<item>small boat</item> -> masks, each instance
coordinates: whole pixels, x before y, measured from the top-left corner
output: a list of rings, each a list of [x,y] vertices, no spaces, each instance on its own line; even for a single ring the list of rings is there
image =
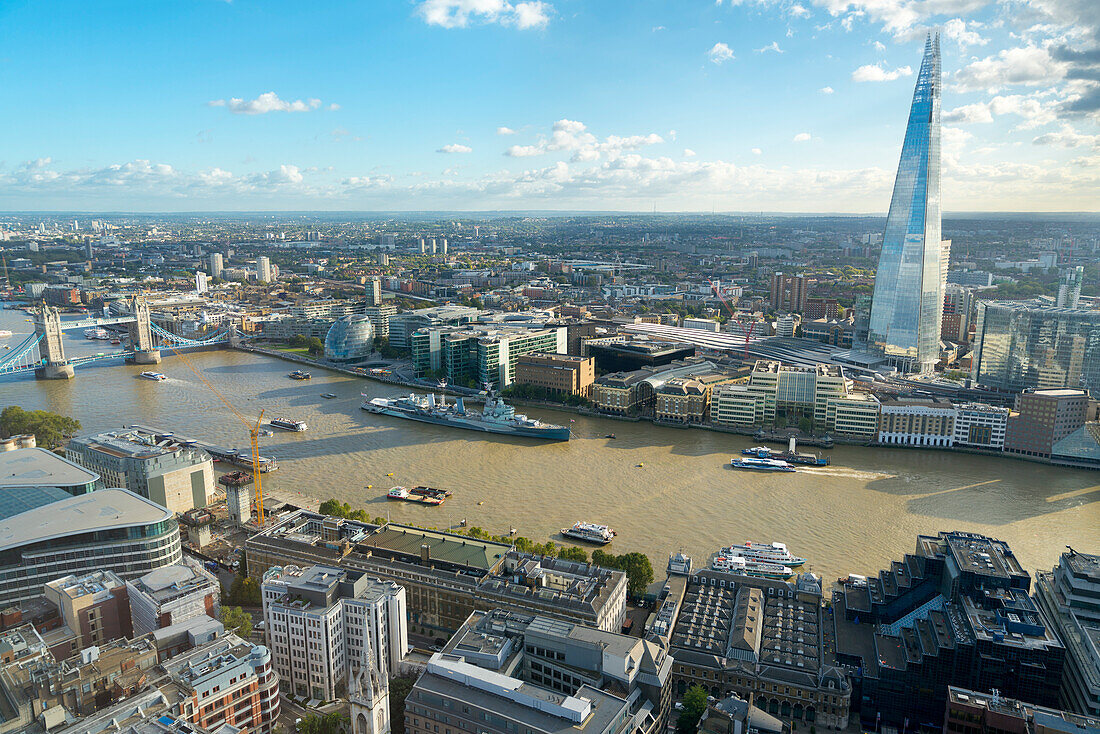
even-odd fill
[[[607,439],[615,439],[616,437],[617,436],[613,433],[609,433],[611,434],[606,434],[605,437]]]
[[[327,399],[332,399],[337,398],[337,395],[333,393],[323,393],[322,392],[321,397]]]
[[[387,494],[387,499],[396,500],[432,506],[442,505],[445,497],[421,493],[416,490],[425,490],[428,488],[419,487],[411,491],[404,487],[397,486],[392,488]]]
[[[796,472],[795,467],[785,461],[780,460],[756,458],[747,458],[743,459],[733,459],[730,463],[732,468],[750,470],[761,471]]]
[[[409,491],[404,487],[397,486],[399,487],[393,487],[387,494],[387,499],[392,500],[406,500],[409,496]]]
[[[291,379],[298,380],[307,380],[311,379],[311,373],[300,370],[294,370],[288,375]]]
[[[453,492],[449,490],[438,489],[426,486],[418,486],[410,490],[410,493],[414,495],[444,499],[452,496]]]
[[[590,543],[601,545],[606,545],[612,541],[616,534],[614,530],[605,525],[594,524],[581,521],[568,528],[564,528],[560,530],[561,535],[570,538]]]
[[[150,380],[158,381],[162,381],[167,380],[167,376],[162,373],[150,371],[144,371],[140,373],[140,377]]]
[[[307,430],[308,426],[305,422],[279,417],[270,421],[269,425],[273,427],[296,432],[302,432]]]
[[[269,429],[264,428],[258,430],[258,435],[264,437],[269,437],[274,436],[274,432]]]
[[[13,335],[13,331],[0,329],[0,339],[5,339],[9,338]]]

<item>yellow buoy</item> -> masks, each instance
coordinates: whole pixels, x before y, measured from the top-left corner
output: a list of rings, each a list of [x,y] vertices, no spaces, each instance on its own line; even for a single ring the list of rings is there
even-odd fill
[[[478,504],[479,506],[484,504],[484,502],[483,501],[479,501]]]
[[[367,485],[367,489],[372,489],[372,485]]]
[[[388,472],[387,477],[391,477],[395,475],[393,473],[389,473]]]

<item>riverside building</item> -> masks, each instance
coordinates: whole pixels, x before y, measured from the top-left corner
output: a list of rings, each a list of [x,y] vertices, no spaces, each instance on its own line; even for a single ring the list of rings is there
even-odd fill
[[[625,618],[627,576],[621,571],[604,569],[597,566],[517,552],[508,544],[395,524],[379,526],[300,510],[271,522],[266,529],[245,541],[247,567],[251,576],[259,578],[271,567],[324,565],[359,572],[401,585],[405,589],[410,632],[445,639],[461,626],[472,611],[502,608],[538,613],[607,630],[619,630]]]
[[[94,436],[73,438],[66,447],[66,455],[76,463],[99,474],[107,486],[125,488],[162,506],[174,513],[181,513],[196,507],[205,507],[214,492],[214,476],[212,458],[204,451],[175,444],[159,445],[131,430],[98,434]]]
[[[213,575],[189,561],[156,569],[126,583],[134,635],[143,635],[202,616],[218,619],[220,607],[220,584]]]
[[[1072,389],[1048,389],[1024,392],[1017,395],[1015,409],[1007,418],[1004,446],[1004,451],[1022,456],[1049,459],[1056,444],[1079,429],[1084,425],[1088,409],[1089,397],[1084,391]]]
[[[405,589],[392,581],[382,581],[359,572],[319,565],[304,569],[294,566],[272,567],[264,574],[262,586],[263,614],[273,661],[282,693],[327,701],[345,696],[353,679],[362,666],[368,665],[375,671],[397,670],[408,646]]]
[[[670,677],[673,661],[665,648],[659,643],[537,615],[497,610],[473,613],[440,653],[433,655],[405,702],[405,730],[411,734],[427,734],[451,725],[457,731],[476,731],[488,734],[564,734],[571,731],[586,734],[663,734],[668,724],[672,696]]]
[[[489,327],[476,326],[466,327],[422,328],[413,333],[411,340],[413,363],[419,377],[430,371],[442,372],[450,384],[464,384],[472,382],[478,385],[491,385],[496,388],[505,388],[515,382],[518,359],[533,353],[565,355],[567,349],[567,327],[546,328],[504,327],[494,325]]]

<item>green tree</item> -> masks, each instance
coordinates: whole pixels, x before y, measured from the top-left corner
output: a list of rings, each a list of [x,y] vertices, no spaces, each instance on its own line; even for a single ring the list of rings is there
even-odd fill
[[[601,549],[595,549],[592,554],[592,562],[598,566],[620,570],[626,572],[628,584],[628,593],[633,596],[642,596],[654,579],[654,574],[651,562],[644,554],[637,552],[626,553],[618,556],[607,553]]]
[[[294,334],[289,341],[289,346],[296,348],[307,348],[309,345],[309,338],[302,334]]]
[[[330,499],[321,503],[319,507],[319,513],[330,516],[343,517],[343,513],[341,503],[335,499]]]
[[[0,414],[0,432],[6,438],[14,435],[27,434],[35,434],[37,445],[51,450],[60,446],[79,431],[81,427],[80,421],[44,410],[27,411],[18,406],[7,406]]]
[[[251,633],[253,628],[252,617],[250,613],[245,612],[239,607],[224,606],[221,610],[220,619],[227,630],[234,631],[242,637],[247,638]]]
[[[677,721],[677,730],[679,734],[692,734],[696,732],[699,720],[706,709],[708,693],[702,685],[694,684],[687,690],[682,700],[682,709]]]
[[[812,420],[807,417],[802,417],[799,421],[799,428],[801,432],[808,434],[812,433],[813,424]]]
[[[300,734],[343,734],[349,721],[347,717],[337,712],[333,712],[325,714],[311,714],[301,719],[296,726],[296,731]]]
[[[566,546],[561,548],[558,557],[564,560],[583,562],[588,562],[588,554],[584,549],[576,546]]]
[[[308,351],[310,355],[317,356],[323,354],[324,350],[324,344],[320,338],[316,337],[310,337],[308,345]]]
[[[404,721],[405,701],[417,679],[416,676],[396,676],[390,679],[389,699],[390,711],[391,734],[405,734]]]

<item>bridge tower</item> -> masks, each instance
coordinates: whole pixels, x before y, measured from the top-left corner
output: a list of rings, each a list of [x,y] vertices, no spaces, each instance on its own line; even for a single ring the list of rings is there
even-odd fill
[[[130,345],[134,351],[133,363],[143,365],[159,364],[161,360],[161,352],[154,347],[150,325],[150,316],[148,304],[139,296],[135,296],[131,303],[132,311],[136,319],[128,325]]]
[[[35,332],[40,336],[39,349],[45,363],[35,369],[35,377],[42,379],[72,379],[75,375],[74,367],[66,360],[64,352],[60,314],[58,310],[44,304],[34,317]]]

